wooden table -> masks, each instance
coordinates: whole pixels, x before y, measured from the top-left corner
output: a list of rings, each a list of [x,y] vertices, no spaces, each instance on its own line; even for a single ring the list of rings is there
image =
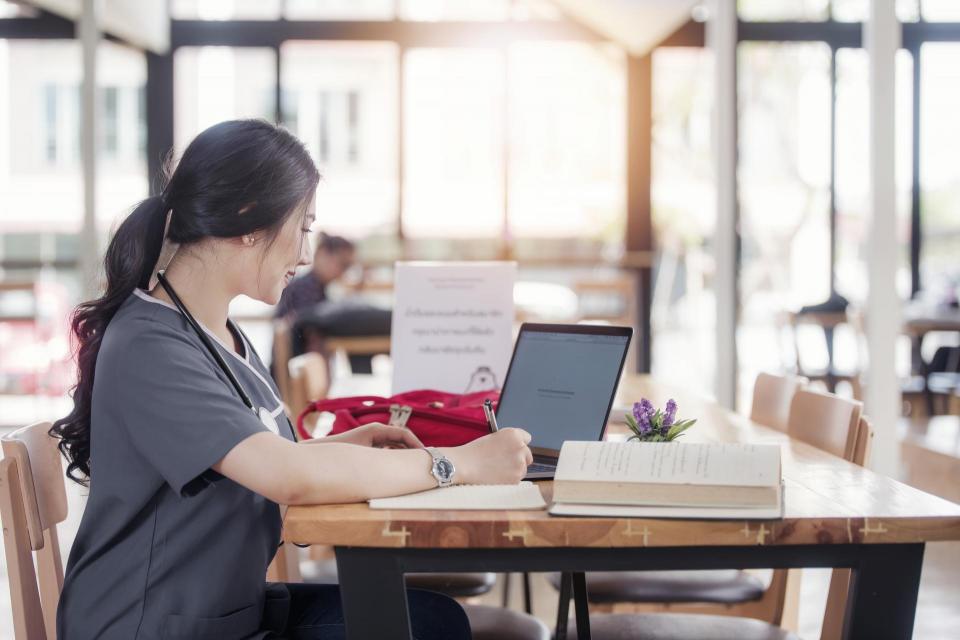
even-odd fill
[[[684,392],[673,391],[645,377],[628,377],[623,381],[615,407],[646,396],[659,406],[674,396],[684,417],[698,417],[699,423],[683,437],[691,441],[732,441],[781,444],[785,487],[785,518],[774,521],[706,521],[606,518],[557,518],[540,511],[437,512],[433,511],[373,511],[364,504],[290,507],[285,522],[285,538],[291,542],[335,545],[348,638],[408,639],[410,635],[403,574],[420,571],[568,571],[830,567],[848,567],[854,570],[847,614],[847,638],[909,638],[912,632],[924,545],[927,541],[960,540],[960,507],[825,453]],[[551,482],[539,485],[548,501],[552,491]]]

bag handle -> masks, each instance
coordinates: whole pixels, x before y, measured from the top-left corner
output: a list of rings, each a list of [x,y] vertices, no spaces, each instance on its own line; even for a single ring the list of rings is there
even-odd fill
[[[296,424],[297,430],[302,439],[311,439],[312,435],[306,429],[303,424],[304,418],[314,412],[322,413],[327,412],[333,413],[341,409],[345,409],[354,407],[359,404],[372,403],[370,404],[385,403],[389,400],[379,396],[355,396],[351,397],[319,400],[310,403],[298,414]]]

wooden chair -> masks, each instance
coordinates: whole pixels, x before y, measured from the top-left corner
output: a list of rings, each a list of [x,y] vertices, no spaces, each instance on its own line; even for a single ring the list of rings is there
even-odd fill
[[[63,570],[56,527],[67,517],[67,503],[63,471],[55,439],[48,434],[51,424],[44,422],[22,428],[1,438],[4,457],[0,465],[0,514],[2,518],[5,550],[16,638],[33,640],[39,638],[55,640],[57,606],[63,583]],[[36,572],[32,557],[36,552]]]
[[[832,571],[821,631],[821,640],[840,640],[843,636],[843,625],[851,576],[851,569],[836,569]],[[868,420],[863,416],[859,421],[851,461],[858,465],[865,466],[869,458],[874,432]]]
[[[858,434],[858,427],[862,409],[862,403],[830,394],[808,389],[800,389],[794,395],[791,403],[787,431],[791,437],[805,442],[822,450],[847,460],[852,460],[856,446]]]
[[[293,420],[312,401],[323,399],[329,395],[330,383],[329,365],[326,358],[321,353],[311,352],[290,359],[288,363],[289,395],[287,401]],[[307,419],[308,430],[312,432],[317,416],[313,415]]]
[[[283,360],[283,367],[277,357],[278,352],[277,345],[280,339],[286,346],[286,353],[289,357],[289,328],[283,337],[275,335],[275,375],[282,369],[286,372],[286,384],[281,388],[291,419],[295,421],[297,417],[310,401],[325,398],[329,391],[329,379],[327,361],[320,353],[311,352]],[[300,570],[300,549],[293,545],[284,543],[278,549],[268,569],[267,580],[279,582],[299,582],[302,578]],[[324,560],[331,556],[329,548],[311,546],[309,552],[312,560]]]
[[[288,364],[292,355],[291,331],[289,322],[284,319],[278,319],[273,322],[272,369],[272,373],[283,400],[291,407],[289,399],[289,373]]]
[[[807,379],[802,377],[781,376],[765,373],[759,373],[755,382],[750,419],[754,422],[786,432],[791,402],[796,391],[807,384]]]
[[[583,320],[601,320],[616,324],[628,326],[635,326],[636,294],[636,285],[635,280],[630,273],[622,273],[612,277],[603,279],[580,279],[574,282],[572,287],[580,302],[580,314]],[[583,304],[590,298],[601,298],[614,301],[613,304],[605,304],[596,309],[590,309],[590,304]]]
[[[846,324],[856,333],[861,334],[863,328],[861,316],[854,311],[828,312],[792,313],[788,314],[788,319],[793,335],[797,372],[808,380],[822,382],[831,393],[835,392],[837,382],[847,382],[851,387],[854,398],[858,399],[863,397],[859,370],[841,371],[835,367],[833,358],[834,344],[834,334],[838,327]],[[817,371],[806,369],[802,361],[798,337],[799,327],[804,324],[817,326],[822,329],[827,344],[828,362],[825,368]]]

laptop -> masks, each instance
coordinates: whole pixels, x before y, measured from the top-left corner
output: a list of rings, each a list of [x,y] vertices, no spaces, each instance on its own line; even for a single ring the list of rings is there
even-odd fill
[[[562,443],[567,440],[602,440],[632,336],[632,328],[601,325],[579,325],[524,323],[520,329],[496,411],[497,424],[501,427],[520,427],[531,433],[530,447],[534,457],[525,479],[553,479]]]

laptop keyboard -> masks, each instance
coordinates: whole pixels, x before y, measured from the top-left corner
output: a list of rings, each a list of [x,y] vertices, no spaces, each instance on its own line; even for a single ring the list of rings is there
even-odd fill
[[[527,469],[527,473],[531,473],[546,472],[555,471],[556,467],[552,465],[537,463],[531,463]]]

